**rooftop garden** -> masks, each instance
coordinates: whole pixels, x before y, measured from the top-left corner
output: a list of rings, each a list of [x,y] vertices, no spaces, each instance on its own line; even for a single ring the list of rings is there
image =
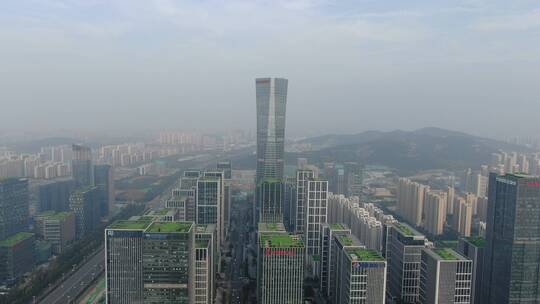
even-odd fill
[[[33,234],[32,233],[24,232],[20,232],[8,238],[1,241],[0,242],[0,247],[11,247],[21,242],[22,241],[27,239],[33,236]]]
[[[477,247],[485,247],[486,245],[486,240],[484,238],[478,237],[470,237],[465,239],[467,240],[467,241]]]
[[[381,255],[374,250],[364,249],[354,249],[346,250],[353,259],[356,257],[357,260],[362,261],[383,261],[384,259]]]
[[[342,230],[347,229],[341,224],[337,223],[335,224],[330,224],[330,228],[334,230]]]
[[[143,230],[147,228],[151,223],[153,218],[149,217],[142,217],[138,220],[124,220],[118,221],[108,226],[108,229],[129,230]]]
[[[146,231],[146,232],[153,233],[184,233],[189,231],[193,223],[189,222],[154,222]]]
[[[437,249],[433,249],[433,252],[438,255],[441,259],[446,260],[457,260],[459,259],[459,255],[458,257],[453,250],[446,248],[441,248]]]
[[[284,248],[299,247],[303,247],[304,245],[303,241],[300,238],[285,234],[261,234],[260,239],[261,244],[264,244],[263,247],[276,248]]]
[[[351,246],[353,245],[353,241],[352,240],[349,236],[345,235],[341,235],[343,236],[339,236],[339,239],[344,246]]]
[[[399,222],[395,222],[397,223],[394,223],[394,227],[395,227],[402,233],[407,236],[414,236],[415,234],[413,230],[407,225]]]

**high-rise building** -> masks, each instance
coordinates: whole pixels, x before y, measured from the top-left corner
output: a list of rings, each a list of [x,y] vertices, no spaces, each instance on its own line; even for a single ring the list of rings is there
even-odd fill
[[[75,214],[76,236],[79,239],[86,234],[97,228],[100,221],[100,207],[99,192],[97,187],[87,186],[76,190],[72,193],[69,199],[70,203],[69,202],[70,211]]]
[[[341,224],[322,224],[321,227],[321,250],[320,248],[321,264],[319,277],[320,283],[320,289],[322,294],[327,297],[329,296],[329,285],[330,273],[336,270],[331,268],[333,261],[336,257],[332,255],[332,245],[335,238],[341,235],[351,235],[351,230]]]
[[[75,233],[76,229],[75,220],[75,215],[71,212],[64,212],[47,211],[34,216],[36,235],[51,243],[52,249],[52,253],[59,254],[63,252],[67,246],[69,246],[75,239]]]
[[[0,178],[0,240],[5,239],[19,232],[23,232],[28,230],[29,207],[28,179],[12,178]]]
[[[464,257],[453,250],[446,248],[435,249],[423,248],[421,255],[420,303],[425,304],[467,304],[471,303],[472,270],[472,261]]]
[[[415,303],[419,301],[420,278],[421,258],[421,252],[425,245],[426,240],[424,236],[407,224],[397,222],[389,226],[386,249],[386,256],[388,265],[387,290],[387,296],[390,303],[400,303],[399,301],[407,303]]]
[[[351,304],[356,303],[385,303],[386,281],[386,262],[380,254],[373,250],[351,247],[345,247],[341,252],[341,264],[338,270],[340,286],[338,290],[339,298],[335,303]]]
[[[425,221],[424,227],[430,234],[435,235],[439,235],[443,234],[447,208],[446,203],[446,192],[429,191],[426,194],[424,205],[424,211]]]
[[[540,178],[517,174],[508,174],[501,176],[492,173],[489,180],[486,243],[483,272],[482,303],[499,304],[540,303],[540,275],[538,271],[540,264]]]
[[[77,187],[80,187],[93,185],[93,176],[92,157],[90,148],[86,146],[72,144],[73,157],[71,165],[72,165],[72,175]]]
[[[329,268],[328,291],[328,298],[331,303],[341,303],[341,292],[342,288],[347,283],[342,280],[347,280],[350,279],[346,277],[342,278],[341,273],[343,265],[348,262],[343,253],[345,249],[366,249],[354,235],[346,234],[338,234],[332,240],[330,253],[331,257]]]
[[[223,171],[223,213],[223,219],[224,235],[226,236],[230,226],[231,207],[232,201],[231,202],[232,194],[232,167],[230,161],[223,161],[217,163],[217,169]]]
[[[482,277],[484,259],[484,251],[486,243],[484,238],[477,237],[473,237],[469,238],[460,238],[458,245],[458,252],[472,261],[472,276],[471,297],[471,304],[481,304],[481,299]]]
[[[193,222],[154,222],[143,232],[143,251],[142,255],[143,273],[143,284],[144,288],[143,299],[143,303],[189,303],[189,292],[193,287],[192,280],[190,280],[190,275],[192,259],[191,252],[193,241]]]
[[[220,161],[219,163],[218,161],[217,168],[218,170],[222,170],[224,173],[224,178],[227,179],[231,179],[232,177],[232,169],[231,162],[229,161]]]
[[[424,210],[424,200],[426,193],[430,190],[429,186],[423,185],[406,178],[400,178],[397,191],[397,206],[399,215],[405,219],[409,223],[416,226],[422,226],[422,217]]]
[[[217,258],[217,239],[215,225],[196,225],[195,230],[195,238],[194,275],[194,295],[193,299],[195,304],[209,304],[213,303],[216,281],[215,277],[219,262]]]
[[[216,176],[203,176],[197,180],[196,203],[196,224],[215,224],[217,229],[218,244],[221,245],[222,237],[222,219],[223,219],[221,211],[222,207],[222,188],[223,184],[221,178]],[[219,252],[219,245],[218,250]]]
[[[296,223],[296,213],[297,209],[296,204],[296,177],[290,177],[285,180],[284,185],[283,214],[284,220],[284,224],[287,230],[292,232],[295,231]]]
[[[304,233],[304,226],[305,216],[304,211],[307,198],[306,196],[307,192],[308,182],[311,179],[315,177],[314,172],[310,170],[297,170],[296,175],[296,218],[295,231],[298,233]]]
[[[455,189],[453,186],[449,186],[447,189],[447,214],[449,215],[453,215],[454,213],[454,203],[455,193]]]
[[[256,98],[257,120],[257,154],[256,184],[257,186],[263,178],[272,178],[283,179],[284,163],[285,123],[288,80],[281,78],[256,78]]]
[[[222,242],[225,238],[225,231],[224,220],[225,216],[224,211],[225,193],[225,189],[224,172],[219,170],[207,170],[202,173],[202,178],[217,178],[219,183],[219,187],[217,193],[217,198],[216,203],[218,208],[217,211],[217,221],[213,222],[216,226],[218,230],[218,241],[221,247]],[[213,195],[210,194],[210,196],[206,196],[201,203],[208,205],[210,202],[205,200]],[[211,222],[204,221],[206,222],[196,222],[199,224],[210,224]],[[199,200],[197,200],[197,206],[199,206]],[[198,187],[197,194],[200,189]]]
[[[34,243],[35,239],[34,234],[26,232],[20,232],[0,241],[0,282],[2,283],[11,284],[33,269],[35,263],[34,252]]]
[[[143,280],[143,269],[142,265],[143,255],[143,232],[149,227],[152,222],[152,218],[144,217],[137,220],[123,221],[119,221],[109,226],[105,231],[105,255],[106,297],[106,303],[111,304],[119,304],[142,303],[144,287]]]
[[[472,215],[473,213],[472,208],[473,208],[471,204],[467,202],[464,198],[460,197],[455,197],[454,202],[454,211],[452,227],[459,235],[467,237],[471,236]]]
[[[320,260],[321,225],[327,222],[328,190],[328,181],[310,179],[304,189],[305,193],[304,210],[304,235],[306,254],[306,262],[309,263],[311,274],[314,278],[319,275]]]
[[[280,304],[284,303],[295,304],[302,304],[304,291],[303,285],[304,281],[304,243],[300,236],[287,234],[282,224],[267,224],[259,223],[258,239],[257,303],[266,304]]]
[[[257,187],[260,204],[259,208],[260,212],[259,218],[259,222],[266,223],[283,223],[283,200],[284,196],[283,189],[283,184],[281,180],[275,179],[271,179],[267,178],[263,179]]]
[[[65,180],[59,180],[47,183],[39,186],[38,190],[39,210],[43,212],[50,210],[60,212],[69,210],[69,197],[71,193],[75,188],[75,181],[70,178]]]
[[[94,185],[98,188],[100,199],[100,215],[103,217],[107,217],[112,209],[115,201],[114,186],[113,168],[109,165],[98,165],[94,166]]]

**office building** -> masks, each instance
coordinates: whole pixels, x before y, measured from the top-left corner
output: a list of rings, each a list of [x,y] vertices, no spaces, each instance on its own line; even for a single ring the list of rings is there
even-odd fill
[[[281,180],[283,179],[284,161],[285,122],[288,80],[280,78],[256,78],[256,100],[257,122],[257,156],[256,185],[258,185],[263,178],[275,178]]]
[[[420,278],[421,258],[421,252],[425,245],[426,240],[424,236],[407,224],[397,222],[390,225],[386,239],[386,257],[388,265],[387,297],[390,303],[399,303],[399,301],[407,303],[415,303],[419,301]]]
[[[488,195],[488,210],[486,228],[486,244],[484,257],[482,299],[481,303],[499,304],[540,303],[539,275],[540,259],[540,178],[517,174],[508,174],[501,176],[492,173],[489,180]]]
[[[283,222],[287,230],[294,233],[296,225],[296,214],[297,210],[296,203],[296,177],[290,177],[285,180],[284,184],[283,215],[284,219]]]
[[[34,251],[34,240],[35,242],[34,234],[26,232],[20,232],[0,241],[0,282],[8,285],[12,284],[24,275],[24,274],[33,270],[35,264]]]
[[[143,255],[143,232],[149,227],[152,222],[152,218],[148,217],[142,217],[136,220],[119,221],[106,228],[105,233],[105,266],[106,288],[106,303],[111,304],[121,304],[142,303],[144,287],[143,280],[143,269],[142,265]]]
[[[51,244],[53,254],[61,254],[75,239],[75,233],[76,229],[75,220],[75,215],[71,212],[64,212],[46,211],[46,212],[36,215],[34,219],[35,225],[36,235]]]
[[[258,192],[258,196],[260,200],[260,204],[259,208],[260,212],[259,218],[259,222],[264,223],[283,223],[283,200],[284,196],[283,189],[283,182],[279,180],[266,178],[267,179],[263,179],[257,187]]]
[[[309,180],[305,189],[304,214],[304,234],[306,257],[306,261],[310,267],[307,269],[311,271],[311,275],[314,277],[318,276],[319,272],[320,262],[321,225],[327,222],[328,189],[328,181],[311,179]]]
[[[223,187],[222,172],[215,172],[215,174],[208,172],[204,172],[205,175],[197,180],[196,201],[196,224],[215,224],[217,229],[218,239],[218,243],[220,246],[223,238],[223,216],[222,212],[223,192]]]
[[[76,234],[77,239],[97,228],[100,222],[100,207],[99,192],[97,188],[89,186],[87,187],[79,188],[72,193],[69,200],[70,211],[75,214]]]
[[[39,210],[43,212],[45,211],[52,210],[58,212],[66,211],[69,210],[69,197],[71,193],[75,188],[75,181],[70,178],[68,179],[50,182],[39,186],[38,190]]]
[[[472,273],[472,261],[464,257],[453,250],[448,248],[434,249],[423,248],[421,255],[420,303],[423,304],[469,304],[471,299]]]
[[[338,234],[333,238],[330,252],[331,258],[329,267],[328,292],[328,298],[331,303],[342,303],[342,289],[347,283],[348,277],[342,275],[343,265],[346,265],[348,260],[344,253],[346,249],[356,249],[360,250],[366,248],[353,235],[347,234]]]
[[[115,201],[113,169],[110,165],[95,165],[94,168],[94,185],[98,188],[100,199],[100,215],[103,217],[107,217],[112,209]]]
[[[385,303],[386,281],[386,262],[380,254],[373,250],[350,247],[346,247],[341,252],[342,258],[340,267],[337,271],[340,278],[339,298],[335,303],[353,304],[354,303]]]
[[[191,285],[190,274],[192,260],[191,253],[193,241],[193,222],[154,222],[143,232],[143,251],[142,255],[143,273],[143,284],[144,288],[143,297],[143,303],[189,303],[189,291],[194,287]]]
[[[342,235],[350,235],[351,233],[350,229],[349,229],[342,224],[328,224],[326,223],[321,225],[321,249],[320,247],[321,264],[319,277],[321,293],[328,298],[329,292],[329,285],[330,273],[335,270],[331,268],[332,263],[335,258],[332,254],[331,250],[333,242],[335,237]]]
[[[0,178],[0,240],[5,239],[19,232],[28,231],[29,205],[28,180],[19,178]]]
[[[92,157],[90,148],[82,145],[76,145],[72,145],[73,157],[71,164],[72,176],[75,182],[77,187],[89,186],[93,185],[93,176]]]
[[[485,239],[478,237],[472,237],[468,238],[460,238],[458,245],[458,252],[465,257],[472,261],[472,275],[471,298],[471,304],[480,304],[481,302],[482,275],[483,271],[484,257],[484,251],[486,244]]]
[[[216,279],[215,278],[218,260],[217,261],[216,242],[216,232],[215,225],[195,225],[195,241],[194,264],[194,295],[193,300],[195,304],[209,304],[213,303]]]
[[[258,241],[257,302],[261,304],[280,304],[284,303],[297,304],[303,304],[304,287],[304,264],[305,250],[304,243],[299,235],[288,235],[282,224],[259,224]]]
[[[313,170],[297,170],[296,175],[296,220],[295,229],[296,233],[304,233],[304,223],[305,219],[304,208],[306,203],[307,197],[306,197],[308,185],[308,181],[315,177]]]

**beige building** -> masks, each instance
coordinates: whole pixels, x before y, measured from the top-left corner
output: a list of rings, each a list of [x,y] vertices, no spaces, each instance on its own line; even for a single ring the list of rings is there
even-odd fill
[[[447,207],[446,208],[447,201],[446,192],[430,191],[426,193],[424,209],[424,213],[425,217],[424,222],[424,228],[430,233],[434,235],[439,235],[443,234]]]

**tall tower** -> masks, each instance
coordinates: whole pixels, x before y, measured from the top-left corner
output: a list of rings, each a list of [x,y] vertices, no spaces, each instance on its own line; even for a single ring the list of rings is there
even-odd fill
[[[482,289],[481,303],[499,304],[504,303],[516,304],[521,303],[540,303],[540,291],[538,287],[540,283],[540,275],[538,271],[540,264],[540,178],[517,174],[507,174],[501,177],[492,172],[489,179],[487,225],[482,282]]]
[[[93,185],[93,174],[92,159],[91,150],[88,146],[78,145],[73,144],[72,147],[73,154],[72,165],[72,175],[77,187],[88,186]]]
[[[288,80],[281,78],[256,78],[256,85],[257,128],[257,160],[256,185],[264,178],[276,178],[280,180],[283,178],[284,164],[284,149],[286,102],[287,96]]]

